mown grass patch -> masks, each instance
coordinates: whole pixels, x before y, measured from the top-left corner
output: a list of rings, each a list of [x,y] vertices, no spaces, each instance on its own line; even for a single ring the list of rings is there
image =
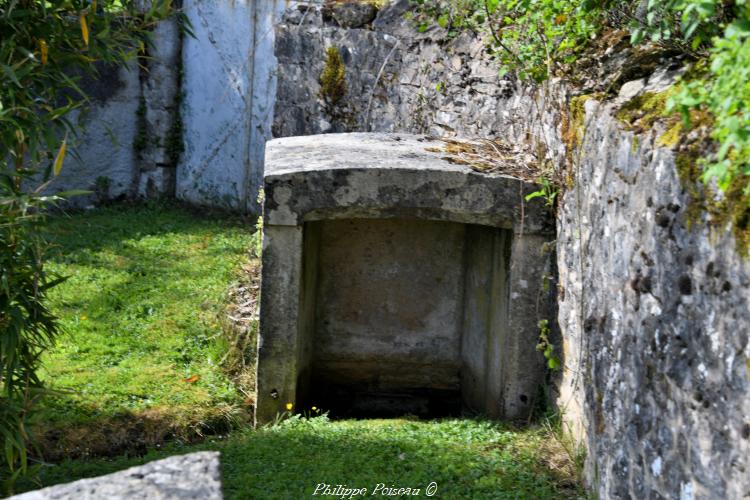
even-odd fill
[[[227,350],[220,317],[229,285],[236,277],[241,265],[247,262],[254,231],[253,223],[218,211],[200,214],[180,206],[138,206],[108,207],[89,212],[50,217],[47,232],[54,245],[48,267],[69,279],[51,292],[52,309],[60,318],[65,333],[44,360],[43,377],[50,388],[61,392],[45,399],[38,416],[45,451],[53,455],[115,453],[127,450],[128,442],[143,447],[183,433],[201,433],[206,427],[227,425],[228,420],[239,417],[242,398],[220,365]],[[142,444],[138,445],[138,436],[151,435]]]
[[[221,452],[224,494],[229,499],[266,498],[301,498],[311,496],[318,484],[347,485],[351,488],[367,488],[369,495],[381,482],[386,487],[419,488],[424,498],[426,486],[434,482],[437,486],[436,498],[469,498],[476,499],[527,498],[542,499],[583,497],[585,492],[576,484],[571,469],[549,467],[552,460],[559,452],[549,432],[541,428],[513,429],[498,423],[479,420],[459,419],[423,421],[405,419],[328,421],[324,416],[312,419],[294,418],[272,428],[234,432],[224,440],[215,439],[193,446],[172,446],[164,450],[150,452],[142,457],[111,460],[66,461],[58,465],[43,468],[39,479],[44,486],[109,473],[170,455],[202,450],[216,450]],[[24,483],[24,489],[35,485]]]

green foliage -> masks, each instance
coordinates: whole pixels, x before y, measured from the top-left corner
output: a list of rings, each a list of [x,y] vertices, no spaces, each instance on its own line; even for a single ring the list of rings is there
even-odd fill
[[[75,126],[66,118],[71,111],[80,107],[88,98],[79,85],[83,76],[96,77],[98,64],[119,65],[130,59],[148,43],[148,29],[170,12],[170,0],[154,2],[152,8],[142,14],[137,9],[133,0],[101,0],[98,5],[84,0],[2,0],[0,4],[0,110],[0,158],[10,158],[17,170],[39,166],[46,167],[46,176],[50,175],[54,151],[58,150],[61,138],[65,132],[75,133]]]
[[[494,41],[493,47],[502,65],[502,72],[516,71],[522,79],[530,78],[535,81],[544,80],[556,74],[563,66],[573,61],[599,27],[600,11],[587,9],[585,0],[564,1],[556,0],[488,0],[483,2],[490,16],[488,25]]]
[[[543,352],[544,356],[547,361],[548,368],[552,370],[559,370],[562,366],[562,360],[554,353],[554,346],[550,340],[551,331],[549,327],[549,321],[545,319],[539,321],[538,325],[540,330],[539,341],[536,347],[537,351]]]
[[[14,479],[27,470],[26,450],[28,437],[27,420],[31,406],[42,393],[42,384],[37,374],[42,353],[53,344],[59,330],[55,316],[48,309],[46,301],[48,291],[63,280],[48,273],[43,264],[44,241],[39,235],[37,228],[41,221],[39,209],[51,200],[33,193],[27,195],[20,191],[12,176],[0,173],[0,433],[5,441],[1,461],[5,466],[0,472],[0,478],[9,490]]]
[[[631,37],[631,41],[634,45],[645,41],[649,41],[665,45],[693,55],[697,55],[703,52],[713,37],[720,34],[722,23],[736,15],[732,2],[726,2],[722,0],[648,0],[645,12],[635,12],[629,16],[631,20],[629,25]],[[639,2],[617,2],[625,5],[638,6]],[[741,4],[745,0],[740,0],[737,4]]]
[[[520,78],[541,81],[553,75],[563,65],[571,62],[598,28],[602,10],[589,7],[586,0],[563,1],[559,0],[461,0],[446,2],[439,0],[417,0],[426,17],[435,19],[438,25],[452,32],[468,29],[484,32],[490,35],[489,49],[500,59],[502,74],[513,70]],[[424,30],[429,24],[423,19],[420,27]]]
[[[42,196],[46,182],[32,192],[23,187],[48,180],[59,173],[65,161],[69,137],[75,135],[76,128],[68,118],[70,112],[81,107],[87,99],[79,85],[83,76],[96,77],[98,63],[116,65],[124,63],[148,41],[147,30],[170,12],[170,0],[157,1],[145,12],[139,12],[132,1],[114,0],[91,1],[81,0],[0,0],[0,181],[0,369],[2,383],[0,432],[3,436],[5,452],[0,460],[4,461],[9,487],[17,476],[27,470],[26,458],[29,435],[25,428],[25,422],[42,390],[42,384],[37,374],[43,352],[52,345],[58,331],[57,320],[46,305],[47,292],[63,280],[49,277],[44,266],[47,244],[37,231],[43,210],[56,199]]]
[[[723,191],[729,191],[733,183],[739,183],[743,188],[744,194],[750,201],[750,84],[750,20],[737,20],[726,28],[724,37],[716,39],[711,50],[709,73],[708,78],[683,82],[678,91],[668,102],[668,109],[680,111],[685,126],[690,128],[692,112],[696,110],[704,110],[709,112],[714,121],[712,137],[721,145],[715,157],[703,160],[702,164],[705,168],[702,177],[704,181],[716,180],[719,188]]]
[[[539,181],[541,185],[541,189],[531,193],[524,197],[526,202],[536,198],[543,198],[547,207],[552,208],[555,206],[555,201],[558,193],[558,189],[548,177],[542,177]]]
[[[170,455],[202,450],[217,450],[221,452],[223,489],[226,499],[267,498],[307,498],[313,493],[318,483],[345,484],[351,487],[367,487],[369,495],[377,484],[421,488],[421,497],[425,497],[425,487],[434,481],[438,486],[435,498],[470,499],[534,498],[539,499],[584,498],[583,490],[575,481],[574,468],[547,429],[535,427],[518,430],[500,423],[481,420],[451,419],[436,421],[422,421],[405,419],[329,421],[326,417],[307,418],[293,417],[274,427],[233,433],[225,439],[188,447],[176,446],[138,458],[118,458],[113,461],[97,460],[66,461],[59,465],[43,469],[40,476],[43,486],[109,473]]]

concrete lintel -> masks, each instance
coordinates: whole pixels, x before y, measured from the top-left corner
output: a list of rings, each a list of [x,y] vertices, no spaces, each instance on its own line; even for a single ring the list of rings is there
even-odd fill
[[[480,173],[465,165],[451,163],[442,149],[446,144],[436,139],[418,135],[350,133],[276,139],[267,144],[265,184],[266,201],[264,215],[266,224],[281,225],[300,225],[303,221],[330,218],[388,218],[411,212],[415,217],[487,225],[509,229],[519,232],[550,234],[554,232],[554,224],[541,200],[523,201],[526,195],[538,189],[538,185],[505,175]]]

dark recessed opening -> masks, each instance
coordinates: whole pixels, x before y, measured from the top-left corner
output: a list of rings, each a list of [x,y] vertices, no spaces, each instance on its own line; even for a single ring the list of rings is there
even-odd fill
[[[511,236],[509,231],[490,227],[419,219],[342,219],[305,223],[301,340],[297,409],[315,406],[330,411],[332,417],[390,417],[408,414],[423,417],[453,416],[464,412],[497,415],[502,387],[501,349],[507,326],[508,285],[506,276]]]

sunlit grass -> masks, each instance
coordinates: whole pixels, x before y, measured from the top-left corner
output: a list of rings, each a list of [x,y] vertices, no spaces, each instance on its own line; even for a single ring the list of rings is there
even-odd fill
[[[226,499],[269,498],[308,498],[320,483],[369,489],[370,494],[380,482],[387,486],[421,489],[421,497],[425,496],[425,489],[431,482],[437,485],[436,498],[512,499],[550,499],[583,497],[583,492],[575,483],[571,471],[551,468],[552,455],[560,453],[549,433],[541,428],[518,430],[493,422],[464,419],[421,421],[408,419],[345,421],[329,422],[326,418],[294,419],[276,427],[257,430],[237,431],[221,441],[216,439],[194,446],[171,446],[164,450],[150,452],[142,457],[111,460],[67,461],[59,465],[43,467],[40,484],[46,485],[109,473],[170,455],[202,450],[221,451],[222,480]]]
[[[238,401],[239,395],[219,365],[225,350],[219,316],[227,291],[251,245],[253,225],[224,214],[199,216],[179,207],[151,206],[130,206],[55,217],[49,220],[49,234],[55,245],[49,264],[50,269],[70,278],[51,292],[52,309],[59,315],[64,332],[57,345],[44,359],[43,376],[50,388],[73,391],[46,399],[41,419],[49,426],[89,423],[101,418],[158,408],[167,413],[179,412],[181,408],[210,408]]]

